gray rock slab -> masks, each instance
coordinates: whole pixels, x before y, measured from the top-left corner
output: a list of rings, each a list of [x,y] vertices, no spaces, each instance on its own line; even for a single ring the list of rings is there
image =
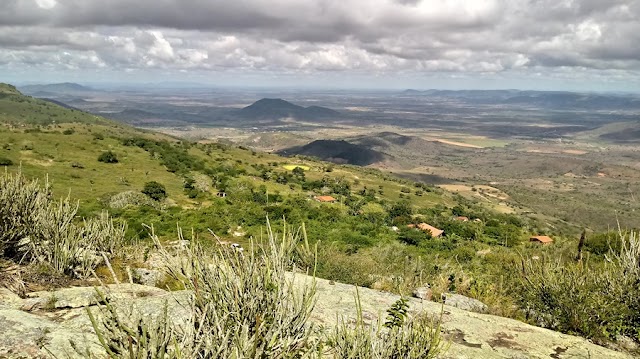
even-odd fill
[[[442,330],[450,346],[442,358],[474,359],[479,358],[555,358],[559,359],[578,358],[598,358],[627,359],[633,356],[593,344],[586,339],[532,326],[512,319],[467,311],[447,305],[411,298],[409,302],[411,314],[421,312],[442,319]],[[4,331],[0,337],[0,358],[51,358],[49,351],[59,358],[79,357],[70,345],[71,340],[80,348],[87,348],[97,355],[101,353],[84,305],[88,305],[99,321],[100,313],[90,295],[93,288],[71,288],[53,292],[71,303],[64,307],[28,312],[0,304],[0,327]],[[386,310],[400,297],[394,294],[316,279],[317,291],[317,303],[312,314],[312,321],[321,327],[332,328],[339,318],[355,318],[356,298],[357,292],[365,320],[371,322],[386,315]],[[116,307],[123,313],[133,310],[141,315],[159,315],[166,302],[172,320],[178,324],[189,317],[190,292],[184,291],[170,293],[155,288],[129,284],[110,287]],[[297,288],[311,284],[314,278],[300,274],[291,275]],[[52,293],[46,292],[31,296],[35,298],[49,298]],[[72,294],[78,294],[80,299],[66,298]]]

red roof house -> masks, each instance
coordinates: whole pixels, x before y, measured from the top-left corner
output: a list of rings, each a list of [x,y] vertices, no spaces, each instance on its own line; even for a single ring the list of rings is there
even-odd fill
[[[417,225],[417,226],[412,224],[408,225],[408,227],[413,228],[417,227],[419,229],[426,232],[429,232],[433,238],[435,238],[440,236],[445,232],[426,223],[422,222]]]
[[[530,238],[530,242],[535,242],[543,244],[549,244],[553,242],[553,239],[548,236],[533,236],[531,237]]]

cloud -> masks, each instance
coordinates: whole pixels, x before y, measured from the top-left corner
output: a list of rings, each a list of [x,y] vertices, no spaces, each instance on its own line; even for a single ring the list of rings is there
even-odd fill
[[[623,72],[638,77],[640,67],[640,0],[473,0],[324,0],[306,1],[284,0],[245,0],[223,1],[195,0],[3,0],[0,6],[0,63],[15,68],[42,67],[50,69],[76,69],[108,68],[114,71],[156,69],[216,71],[236,70],[313,73],[346,71],[379,74],[440,72],[447,73],[480,74],[527,70],[532,77],[538,72],[563,73],[573,68],[576,73],[600,72],[604,73]]]

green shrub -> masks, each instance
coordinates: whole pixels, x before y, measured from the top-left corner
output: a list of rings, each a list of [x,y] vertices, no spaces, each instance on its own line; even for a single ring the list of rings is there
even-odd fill
[[[431,235],[425,231],[415,228],[402,227],[398,233],[398,240],[407,244],[417,246],[426,241],[431,239]]]
[[[596,234],[590,236],[586,239],[584,244],[586,249],[590,252],[599,255],[603,255],[608,254],[611,250],[615,253],[619,253],[621,245],[621,241],[619,239],[619,233],[612,231],[604,233]]]
[[[442,340],[439,321],[422,315],[412,318],[407,318],[406,308],[406,302],[398,301],[387,312],[391,318],[384,323],[380,320],[372,325],[365,324],[362,314],[362,309],[358,298],[356,299],[357,317],[354,325],[344,319],[340,321],[327,341],[327,345],[335,358],[362,359],[383,359],[392,358],[415,359],[422,358],[426,359],[435,358],[447,350],[447,343]]]
[[[4,157],[0,157],[0,166],[9,166],[13,165],[13,161],[9,159]]]
[[[98,159],[99,162],[110,163],[118,163],[119,161],[116,155],[116,154],[111,151],[108,151],[101,153]]]
[[[164,199],[168,196],[165,186],[155,181],[151,181],[146,183],[145,184],[142,193],[146,195],[150,198],[156,201],[160,201]]]
[[[595,261],[575,262],[571,260],[565,261],[561,258],[542,261],[524,261],[522,267],[522,282],[516,294],[531,320],[543,326],[566,333],[577,334],[601,342],[615,339],[620,335],[626,336],[640,343],[640,265],[640,239],[635,231],[626,234],[620,233],[618,240],[621,244],[618,254],[612,251],[607,255],[608,260],[601,262]]]
[[[64,135],[71,135],[75,133],[75,129],[71,128],[67,128],[69,129],[65,129],[62,133]]]

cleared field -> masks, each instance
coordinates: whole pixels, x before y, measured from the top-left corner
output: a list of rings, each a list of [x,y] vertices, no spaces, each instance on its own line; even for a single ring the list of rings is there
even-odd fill
[[[296,168],[300,168],[305,171],[309,171],[310,169],[310,167],[305,165],[291,164],[286,164],[288,165],[283,165],[282,167],[287,170],[292,171]]]
[[[472,148],[481,149],[485,147],[461,142],[453,141],[437,138],[427,138],[427,139],[439,142],[445,144],[462,147],[468,148]]]

